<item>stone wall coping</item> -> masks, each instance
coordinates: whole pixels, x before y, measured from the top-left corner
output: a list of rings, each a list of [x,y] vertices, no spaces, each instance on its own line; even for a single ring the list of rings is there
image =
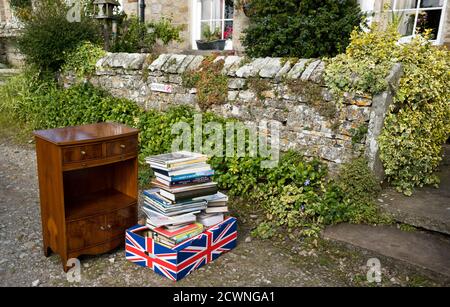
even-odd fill
[[[222,73],[229,76],[246,79],[249,78],[262,78],[273,79],[278,82],[284,78],[289,79],[300,79],[304,81],[311,81],[317,83],[323,83],[323,73],[325,69],[325,62],[319,59],[303,59],[295,60],[269,57],[249,59],[245,57],[237,56],[219,56],[215,61],[224,60],[224,65]],[[181,74],[186,71],[198,69],[205,57],[201,55],[169,54],[161,54],[148,65],[146,59],[152,55],[148,54],[128,53],[109,53],[97,62],[97,68],[99,71],[111,69],[140,70],[147,69],[151,72],[160,72],[170,74]]]
[[[6,22],[0,22],[0,37],[5,38],[18,36],[19,32],[22,28],[21,24],[19,22],[13,21],[10,21]]]

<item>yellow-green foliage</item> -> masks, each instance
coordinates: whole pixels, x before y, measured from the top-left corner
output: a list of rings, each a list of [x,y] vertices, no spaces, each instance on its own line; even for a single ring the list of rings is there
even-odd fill
[[[64,52],[65,63],[61,69],[65,72],[70,72],[74,73],[78,78],[82,78],[91,75],[95,70],[95,66],[97,61],[107,53],[100,47],[88,41],[86,41],[81,44],[73,51],[68,53]]]
[[[434,174],[441,160],[442,145],[450,135],[450,59],[448,50],[435,48],[422,37],[417,37],[412,43],[400,46],[401,60],[404,66],[404,75],[400,82],[400,86],[391,109],[385,120],[385,126],[379,139],[379,143],[381,152],[380,156],[385,167],[388,178],[398,189],[410,195],[413,187],[425,184],[438,184],[438,178]]]
[[[325,80],[332,92],[337,97],[343,97],[342,92],[348,92],[362,94],[366,93],[376,94],[385,90],[387,86],[385,79],[393,64],[398,61],[398,48],[396,44],[400,36],[394,27],[390,27],[385,31],[379,30],[378,25],[374,24],[370,32],[362,32],[354,30],[351,35],[351,41],[345,53],[328,60],[327,67],[325,73]]]
[[[437,177],[433,175],[441,160],[441,146],[450,135],[450,81],[450,58],[447,50],[434,47],[427,40],[427,34],[415,37],[410,44],[398,44],[399,35],[394,24],[383,30],[374,25],[370,32],[353,32],[350,45],[345,53],[330,60],[326,72],[326,81],[335,95],[342,96],[342,92],[378,94],[388,88],[385,79],[394,63],[403,63],[404,74],[400,81],[400,85],[385,121],[382,133],[378,140],[380,148],[380,157],[383,162],[388,180],[400,191],[410,195],[414,186],[438,183]]]

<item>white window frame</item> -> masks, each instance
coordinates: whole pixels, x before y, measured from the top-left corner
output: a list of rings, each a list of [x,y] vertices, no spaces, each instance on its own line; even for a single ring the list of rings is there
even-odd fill
[[[448,0],[443,0],[443,7],[420,8],[422,0],[418,0],[416,8],[406,9],[396,9],[398,0],[392,0],[392,6],[391,10],[395,13],[401,12],[408,13],[414,13],[415,15],[413,27],[412,35],[404,36],[400,39],[400,42],[409,42],[416,34],[416,28],[419,12],[424,11],[441,10],[441,15],[440,22],[438,28],[438,32],[435,40],[429,40],[435,45],[441,45],[443,42],[443,35],[446,16],[446,11],[448,3]]]
[[[201,39],[201,24],[204,22],[209,22],[211,26],[212,22],[221,22],[221,29],[222,27],[221,38],[223,39],[224,30],[225,22],[229,21],[233,22],[233,18],[229,19],[225,19],[225,0],[223,2],[222,7],[222,11],[221,9],[222,14],[220,19],[204,19],[206,20],[201,19],[202,13],[202,6],[201,4],[202,0],[192,0],[192,5],[193,11],[192,18],[193,16],[192,25],[193,30],[191,34],[192,48],[193,50],[197,50],[196,40]],[[232,39],[226,39],[225,50],[233,50]],[[211,5],[211,16],[213,16],[213,11],[214,7]],[[233,25],[234,27],[234,22]]]

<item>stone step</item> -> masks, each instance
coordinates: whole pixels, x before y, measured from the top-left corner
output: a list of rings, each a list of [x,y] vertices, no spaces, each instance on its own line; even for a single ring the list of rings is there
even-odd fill
[[[397,192],[392,188],[385,189],[377,201],[381,208],[392,215],[398,221],[418,227],[433,231],[439,232],[450,235],[450,144],[444,145],[444,156],[438,174],[441,181],[439,188],[429,187],[418,188],[414,191],[413,195],[409,197]]]
[[[0,69],[0,76],[4,76],[8,77],[16,75],[20,73],[21,71],[20,69],[8,68],[4,68]]]
[[[5,68],[1,68],[3,69],[0,69],[0,85],[4,84],[6,81],[7,80],[13,76],[14,76],[20,73],[20,69]]]
[[[400,260],[419,267],[445,276],[450,278],[450,240],[447,236],[419,231],[408,232],[402,231],[393,226],[377,226],[346,224],[341,224],[328,227],[322,232],[322,236],[326,239],[344,242],[389,257]]]

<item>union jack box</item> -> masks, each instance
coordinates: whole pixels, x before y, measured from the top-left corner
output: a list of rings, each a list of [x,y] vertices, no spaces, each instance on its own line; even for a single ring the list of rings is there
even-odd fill
[[[171,248],[162,245],[156,242],[152,238],[139,235],[144,231],[149,229],[147,226],[137,225],[130,228],[126,231],[125,243],[126,259],[139,265],[145,267],[150,267],[153,271],[174,281],[178,281],[200,267],[216,259],[222,254],[236,247],[237,237],[237,220],[233,217],[228,217],[223,221],[207,229],[202,233]]]

